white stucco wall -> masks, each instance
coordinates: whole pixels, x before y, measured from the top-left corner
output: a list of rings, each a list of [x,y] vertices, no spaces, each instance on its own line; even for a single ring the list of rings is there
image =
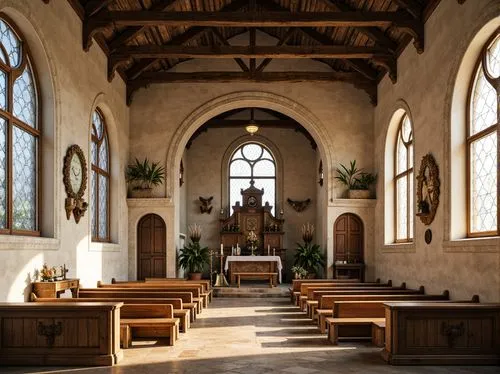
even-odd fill
[[[393,224],[384,220],[384,184],[378,183],[376,216],[381,218],[375,221],[376,258],[375,267],[376,276],[397,282],[406,281],[410,287],[425,286],[428,293],[440,293],[445,289],[450,289],[452,299],[465,299],[479,293],[482,301],[500,301],[500,239],[478,240],[458,240],[461,236],[451,235],[451,218],[450,208],[464,203],[464,198],[454,201],[455,196],[464,196],[465,184],[456,182],[459,174],[464,174],[464,168],[455,168],[453,178],[450,170],[457,159],[450,146],[450,132],[463,131],[466,105],[465,95],[451,106],[453,90],[464,85],[464,77],[457,78],[457,73],[463,61],[464,55],[472,41],[480,47],[500,24],[500,1],[478,0],[459,5],[456,1],[442,1],[425,25],[426,42],[425,52],[419,56],[413,48],[407,48],[398,60],[398,83],[392,84],[386,76],[379,86],[378,105],[375,110],[375,162],[380,176],[384,175],[384,154],[387,130],[392,116],[403,100],[409,107],[413,121],[415,148],[415,174],[419,170],[422,157],[429,152],[433,154],[440,169],[441,189],[440,203],[434,222],[428,227],[415,218],[415,242],[410,245],[383,245],[393,238],[384,238],[384,225]],[[464,227],[466,218],[463,211],[453,216],[453,220]],[[471,77],[472,69],[479,52],[477,47],[471,61],[466,64],[470,71],[466,79]],[[433,235],[432,243],[427,245],[424,240],[424,233],[427,228],[431,228]],[[477,34],[486,23],[489,31],[483,30]]]
[[[26,37],[40,79],[42,108],[42,131],[43,166],[41,171],[43,189],[42,204],[42,238],[0,236],[0,283],[5,286],[0,288],[0,301],[23,301],[29,290],[29,285],[36,270],[41,268],[45,261],[49,266],[66,264],[69,269],[68,277],[79,277],[84,286],[94,286],[96,281],[102,279],[109,280],[112,276],[123,275],[127,272],[127,214],[123,169],[128,157],[128,135],[129,111],[125,102],[125,86],[121,78],[108,83],[106,74],[107,58],[95,43],[88,53],[83,52],[81,22],[67,1],[52,1],[47,5],[41,1],[25,0],[0,0],[0,10],[10,17]],[[111,209],[112,218],[111,232],[113,244],[98,245],[90,241],[89,211],[77,225],[73,218],[67,221],[64,206],[65,193],[62,178],[62,164],[67,147],[77,143],[83,150],[89,163],[90,120],[92,111],[97,105],[102,109],[108,125],[111,153],[112,192]],[[84,199],[89,202],[88,185]]]

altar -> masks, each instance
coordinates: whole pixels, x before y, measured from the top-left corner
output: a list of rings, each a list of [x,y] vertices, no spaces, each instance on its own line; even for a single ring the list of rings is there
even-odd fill
[[[280,256],[227,256],[224,269],[228,274],[230,282],[233,286],[236,282],[236,278],[233,274],[237,272],[264,273],[274,272],[278,273],[278,279],[280,284],[282,280],[282,264]],[[255,276],[255,279],[267,279],[267,277],[263,277]]]

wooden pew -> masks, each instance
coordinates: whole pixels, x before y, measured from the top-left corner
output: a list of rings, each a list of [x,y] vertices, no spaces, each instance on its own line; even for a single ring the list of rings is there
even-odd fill
[[[209,298],[209,294],[203,291],[203,285],[199,284],[185,284],[180,282],[164,284],[159,282],[154,284],[150,283],[138,282],[125,282],[114,284],[105,284],[99,281],[96,288],[123,289],[147,289],[151,291],[163,291],[178,290],[182,291],[193,292],[193,296],[196,302],[196,298],[200,298],[202,303],[200,307],[200,312],[203,308],[208,307]]]
[[[310,314],[309,310],[310,306],[319,304],[313,298],[313,291],[317,290],[330,291],[335,291],[356,289],[379,290],[387,290],[406,289],[406,284],[404,281],[400,287],[387,286],[386,284],[378,283],[362,283],[351,285],[337,285],[319,284],[315,285],[307,284],[301,284],[301,295],[299,299],[299,303],[301,310],[305,310]],[[310,317],[312,319],[312,312]]]
[[[90,298],[109,299],[125,299],[142,298],[140,299],[149,298],[149,299],[156,298],[180,298],[183,303],[183,308],[190,309],[190,321],[194,322],[198,313],[198,307],[199,303],[193,301],[192,293],[188,292],[158,292],[132,291],[129,290],[125,291],[121,290],[99,289],[96,290],[92,289],[81,289],[78,294],[80,299]]]
[[[123,285],[112,287],[109,285],[102,285],[102,287],[94,288],[82,288],[78,291],[89,291],[91,290],[96,292],[105,291],[133,292],[188,292],[192,293],[193,297],[193,302],[198,303],[198,313],[202,312],[205,301],[201,294],[201,286],[169,286],[159,286],[155,287],[151,286],[135,286]]]
[[[310,284],[318,283],[341,284],[357,284],[362,282],[358,279],[293,279],[292,282],[292,287],[288,289],[290,290],[291,303],[298,306],[299,304],[300,288],[303,283],[312,283]],[[376,279],[376,283],[380,282],[380,279]]]
[[[191,311],[189,308],[185,308],[181,298],[127,298],[112,299],[94,298],[85,298],[84,302],[122,302],[125,304],[167,304],[172,305],[174,312],[174,318],[178,318],[180,322],[179,329],[180,327],[180,332],[186,332],[190,325],[190,317]],[[35,302],[82,302],[82,298],[39,298],[33,293],[31,293],[30,301]]]
[[[335,302],[340,301],[405,301],[409,300],[424,301],[430,301],[441,300],[439,301],[449,300],[449,291],[445,290],[443,294],[437,295],[413,294],[383,294],[375,295],[377,294],[354,295],[325,295],[321,297],[319,309],[316,310],[318,317],[318,323],[321,333],[326,333],[326,317],[333,317],[333,307]]]
[[[162,304],[124,304],[121,310],[120,323],[120,327],[124,327],[125,333],[123,345],[128,347],[130,339],[137,337],[151,337],[155,338],[168,337],[170,346],[174,345],[179,336],[179,319],[173,317],[173,310],[172,305]],[[130,329],[131,334],[127,334],[127,329]],[[129,340],[125,342],[125,338]]]
[[[433,303],[411,302],[398,303],[386,302],[385,310],[386,320],[386,341],[382,356],[389,364],[398,365],[500,365],[500,304],[462,303]]]

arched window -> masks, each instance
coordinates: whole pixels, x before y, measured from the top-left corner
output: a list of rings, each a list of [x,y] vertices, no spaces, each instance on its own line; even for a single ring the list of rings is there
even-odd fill
[[[241,189],[247,189],[250,185],[251,179],[255,182],[254,187],[264,190],[263,203],[268,202],[273,206],[272,213],[275,214],[276,196],[276,165],[275,160],[268,149],[265,148],[260,144],[252,142],[244,144],[236,150],[231,158],[229,165],[229,197],[230,207],[234,206],[237,201],[241,202]]]
[[[468,192],[467,196],[468,214],[468,236],[489,236],[498,235],[498,192],[499,188],[498,171],[498,139],[500,131],[500,115],[499,111],[500,95],[500,33],[498,30],[491,40],[486,44],[482,52],[470,91],[467,133],[467,164]]]
[[[396,242],[409,242],[413,240],[413,195],[414,191],[413,184],[413,133],[411,121],[406,112],[400,121],[397,133],[395,152],[394,184],[395,196],[395,222]]]
[[[39,198],[38,187],[40,183],[38,173],[39,167],[40,129],[38,107],[39,98],[33,66],[29,56],[25,40],[6,19],[0,17],[0,233],[7,234],[40,235],[38,218],[39,206]]]
[[[91,215],[91,229],[93,241],[110,242],[110,210],[109,206],[110,198],[110,157],[106,123],[101,112],[98,108],[94,112],[92,118],[91,153],[91,184],[90,193]]]

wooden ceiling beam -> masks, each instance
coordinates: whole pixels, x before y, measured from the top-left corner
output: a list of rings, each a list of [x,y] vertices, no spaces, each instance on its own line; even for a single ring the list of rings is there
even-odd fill
[[[148,28],[144,26],[136,26],[134,27],[127,28],[109,42],[109,47],[110,51],[113,51],[120,46],[127,43]],[[178,0],[163,0],[153,5],[150,10],[153,11],[166,11],[170,10],[175,4]]]
[[[91,0],[86,3],[84,7],[86,16],[89,17],[93,16],[106,7],[111,3],[115,1],[116,0]]]
[[[124,47],[120,48],[111,55],[117,60],[156,58],[203,58],[216,59],[239,58],[264,58],[287,59],[314,58],[341,59],[354,59],[389,58],[393,55],[387,50],[375,47],[343,46],[345,45],[334,46],[330,45],[312,46],[292,46],[288,45],[274,46],[231,46],[227,45],[207,46],[180,46],[172,45],[168,46],[147,45],[141,46]]]
[[[216,39],[218,39],[220,43],[225,46],[230,46],[230,44],[229,43],[217,29],[218,28],[212,28],[211,30]],[[250,71],[250,70],[244,61],[240,58],[234,58],[235,62],[239,65],[242,70],[242,71],[246,72]]]
[[[238,12],[194,12],[190,11],[182,12],[138,11],[104,11],[88,19],[88,32],[93,33],[97,29],[103,28],[112,23],[118,26],[196,26],[219,27],[340,27],[363,27],[374,26],[381,27],[393,25],[411,27],[415,20],[406,12],[364,12],[358,11],[336,12]]]
[[[276,46],[281,46],[286,44],[290,38],[294,35],[297,29],[295,28],[290,28],[285,34],[279,41]],[[269,64],[272,60],[272,58],[267,58],[259,64],[259,66],[254,70],[258,73],[261,73]]]
[[[419,3],[413,0],[393,0],[399,7],[405,10],[409,13],[416,19],[421,19],[422,15],[423,7],[421,7]]]
[[[348,72],[264,72],[259,74],[255,74],[240,72],[201,72],[175,73],[160,71],[162,72],[147,72],[143,73],[136,79],[127,81],[127,103],[130,105],[134,92],[140,88],[149,86],[150,84],[173,83],[220,83],[243,82],[257,82],[261,83],[284,82],[329,82],[338,81],[353,84],[354,86],[367,92],[373,105],[377,104],[377,87],[376,82],[367,79],[358,73]]]
[[[204,124],[212,128],[233,128],[237,127],[241,128],[249,124],[250,119],[245,120],[237,119],[211,119]],[[269,128],[294,129],[297,127],[297,122],[291,119],[284,120],[280,119],[274,119],[270,120],[255,120],[259,127],[265,128],[265,127]]]

